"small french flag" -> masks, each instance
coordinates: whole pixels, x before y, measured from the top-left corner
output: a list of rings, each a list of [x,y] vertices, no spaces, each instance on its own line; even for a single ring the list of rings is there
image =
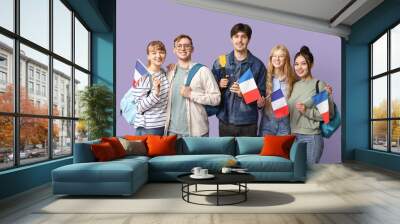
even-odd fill
[[[289,109],[284,95],[281,89],[278,89],[271,94],[271,100],[272,108],[274,112],[276,118],[281,118],[289,115]]]
[[[240,89],[241,93],[242,92],[245,103],[247,104],[251,103],[255,101],[259,98],[261,97],[260,93],[258,89],[255,81],[253,77],[253,74],[249,68],[239,79],[238,81]]]
[[[328,94],[326,90],[325,90],[312,97],[313,98],[313,102],[316,106],[322,117],[325,124],[329,123],[330,120],[329,115],[329,109]]]
[[[138,59],[136,62],[132,85],[135,88],[137,86],[139,81],[141,77],[146,76],[150,74],[146,68],[140,60]]]

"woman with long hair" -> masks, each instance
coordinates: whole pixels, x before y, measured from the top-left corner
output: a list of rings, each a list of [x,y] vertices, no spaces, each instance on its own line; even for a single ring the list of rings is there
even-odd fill
[[[291,96],[288,101],[290,116],[290,122],[291,132],[296,135],[296,142],[303,142],[307,144],[307,160],[308,164],[313,164],[319,162],[323,152],[324,144],[320,129],[320,123],[323,119],[315,104],[313,102],[312,98],[317,92],[316,87],[320,91],[326,90],[329,94],[329,114],[331,115],[334,113],[333,108],[334,108],[332,99],[331,101],[332,89],[323,82],[319,82],[317,87],[317,82],[318,80],[313,77],[311,70],[314,64],[314,58],[308,47],[303,46],[294,58],[294,68],[296,75],[301,79],[294,84]]]
[[[277,90],[281,89],[286,100],[290,97],[296,78],[293,71],[290,61],[290,55],[288,49],[283,45],[277,45],[271,49],[268,59],[267,63],[266,86],[266,98],[263,97],[257,101],[258,107],[263,109],[263,117],[262,115],[259,131],[259,136],[270,135],[288,135],[290,132],[290,125],[288,116],[277,118],[273,112],[271,104],[271,94]]]

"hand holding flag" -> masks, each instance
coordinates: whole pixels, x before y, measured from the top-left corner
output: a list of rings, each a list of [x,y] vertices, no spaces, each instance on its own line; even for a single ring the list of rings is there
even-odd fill
[[[146,67],[144,66],[142,62],[138,59],[136,62],[135,67],[133,78],[132,86],[135,88],[136,88],[139,82],[140,78],[144,77],[150,74]]]
[[[281,89],[279,89],[277,90],[271,94],[271,102],[272,108],[276,118],[281,118],[289,115],[289,109],[284,95]]]
[[[328,94],[326,90],[325,90],[321,92],[312,97],[313,101],[321,115],[325,124],[329,123],[330,120],[329,115],[329,109]]]
[[[249,104],[255,101],[261,97],[260,93],[257,87],[256,83],[254,79],[253,74],[250,68],[249,68],[239,79],[238,81],[240,90],[243,96],[244,100],[246,104]]]

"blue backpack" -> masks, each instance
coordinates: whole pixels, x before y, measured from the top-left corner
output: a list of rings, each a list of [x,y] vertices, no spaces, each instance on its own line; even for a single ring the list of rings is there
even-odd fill
[[[199,69],[204,66],[204,65],[197,63],[189,70],[188,76],[186,81],[185,86],[190,86],[190,84],[193,78]],[[214,106],[204,105],[206,111],[208,116],[216,115],[219,111],[219,104],[218,106]]]
[[[121,100],[120,103],[120,113],[124,118],[127,122],[128,124],[133,125],[136,117],[137,111],[137,96],[134,95],[134,91],[132,86],[125,94]],[[152,87],[152,80],[150,76],[150,89],[147,93],[147,95],[149,95],[151,91]]]
[[[330,138],[338,128],[341,124],[341,120],[339,112],[335,103],[334,104],[334,116],[330,118],[330,119],[329,123],[326,124],[322,122],[320,122],[320,126],[321,132],[322,137],[326,138]],[[316,83],[316,94],[320,93],[319,92],[319,79]]]

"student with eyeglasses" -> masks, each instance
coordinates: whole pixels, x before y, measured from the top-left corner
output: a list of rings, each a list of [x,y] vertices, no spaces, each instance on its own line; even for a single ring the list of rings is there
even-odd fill
[[[208,136],[209,128],[208,117],[204,105],[209,105],[214,106],[219,104],[220,100],[220,92],[217,84],[209,68],[206,67],[192,61],[191,56],[194,50],[192,39],[187,35],[183,34],[178,36],[174,39],[174,47],[173,51],[179,61],[169,69],[168,78],[170,84],[170,88],[167,107],[167,118],[165,128],[165,134],[170,135],[177,135],[178,138],[188,136]],[[188,77],[191,72],[193,75],[191,80],[188,84]],[[195,68],[199,70],[191,70]]]
[[[290,62],[290,55],[288,49],[283,45],[277,45],[271,49],[267,62],[266,87],[266,97],[260,98],[257,102],[259,108],[262,109],[262,116],[259,129],[259,136],[270,135],[286,135],[290,134],[290,125],[289,116],[279,117],[276,116],[273,111],[271,101],[271,94],[276,91],[281,90],[286,101],[290,96],[294,84],[297,80]]]

